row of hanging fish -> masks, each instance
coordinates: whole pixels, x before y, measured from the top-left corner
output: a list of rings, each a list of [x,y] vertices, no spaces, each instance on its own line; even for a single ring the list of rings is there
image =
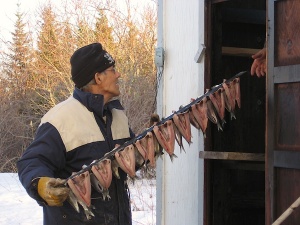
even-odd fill
[[[109,189],[113,177],[120,178],[118,171],[119,167],[133,179],[136,175],[136,166],[140,167],[145,165],[154,169],[156,165],[156,159],[164,153],[163,150],[170,156],[171,161],[178,156],[174,155],[175,140],[180,147],[180,151],[185,151],[183,144],[183,138],[190,145],[192,142],[191,129],[191,125],[203,132],[204,138],[206,135],[206,131],[209,121],[217,125],[219,131],[221,130],[225,122],[225,109],[230,113],[231,119],[235,117],[235,112],[236,106],[241,107],[240,88],[240,78],[238,76],[228,81],[224,80],[222,84],[216,86],[209,90],[202,96],[196,99],[192,99],[190,104],[184,107],[181,107],[179,111],[175,112],[170,116],[160,121],[158,115],[153,115],[149,127],[145,132],[129,142],[124,144],[124,147],[119,146],[107,154],[100,160],[96,160],[88,166],[84,165],[82,171],[73,174],[66,180],[71,190],[68,199],[70,203],[78,213],[80,204],[81,205],[88,219],[93,215],[91,201],[91,186],[103,195],[104,200],[110,200]]]

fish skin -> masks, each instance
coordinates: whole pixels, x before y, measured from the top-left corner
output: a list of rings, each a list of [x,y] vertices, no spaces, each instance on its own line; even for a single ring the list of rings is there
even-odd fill
[[[135,157],[134,148],[132,144],[127,146],[123,149],[124,150],[115,153],[115,157],[121,169],[126,173],[132,178],[136,177],[135,176]]]
[[[207,113],[208,119],[212,122],[217,125],[218,130],[223,130],[221,125],[219,121],[219,119],[216,113],[216,110],[213,104],[209,98],[206,103],[207,103]]]
[[[230,114],[231,119],[236,119],[235,114],[235,103],[228,86],[225,79],[224,78],[222,85],[222,86],[224,89],[224,91],[225,107]]]
[[[188,111],[186,111],[182,113],[175,113],[173,116],[173,122],[176,128],[177,126],[178,130],[184,138],[188,143],[189,145],[192,143],[191,138],[192,138],[191,131],[191,125],[189,117]]]
[[[235,95],[235,99],[237,104],[240,109],[241,107],[241,99],[240,84],[240,77],[238,77],[234,79],[234,83]]]
[[[154,161],[156,161],[159,156],[162,160],[163,151],[163,149],[162,147],[159,143],[152,129],[151,134],[152,139],[153,143],[154,151]],[[160,122],[160,118],[158,114],[154,113],[151,116],[149,123],[149,127],[155,126],[156,124]]]
[[[134,144],[135,148],[133,149],[135,149],[135,153],[136,165],[139,165],[137,166],[142,167],[145,162],[144,158],[143,157],[135,145]]]
[[[147,142],[148,152],[148,156],[149,164],[146,165],[150,165],[153,169],[154,168],[156,167],[155,154],[155,150],[154,139],[153,135],[154,136],[152,132],[147,132],[146,137],[147,135]]]
[[[155,153],[155,160],[157,160],[160,156],[161,160],[162,158],[163,153],[164,155],[163,148],[160,144],[155,135],[153,131],[152,130],[153,141]]]
[[[207,109],[207,97],[203,97],[200,102],[197,103],[191,106],[191,108],[193,115],[195,118],[195,119],[200,126],[200,128],[202,131],[204,137],[206,137],[206,131],[208,122]]]
[[[67,200],[70,204],[76,211],[77,212],[79,213],[80,211],[77,199],[75,195],[71,189],[67,198]]]
[[[190,121],[191,125],[195,127],[196,129],[200,130],[201,128],[200,124],[198,123],[193,113],[192,108],[192,107],[195,105],[191,106],[189,113]]]
[[[109,190],[104,188],[101,184],[100,182],[95,175],[96,174],[90,174],[91,179],[91,183],[92,187],[94,187],[95,190],[97,190],[97,192],[101,193],[103,197],[104,202],[105,201],[107,197],[108,200],[111,199],[111,198],[109,194]]]
[[[94,218],[94,215],[92,211],[93,206],[88,207],[83,201],[77,198],[75,194],[74,194],[72,190],[71,190],[67,199],[68,201],[78,214],[79,212],[80,214],[80,210],[79,205],[81,205],[83,209],[87,219],[90,220],[93,215]]]
[[[90,220],[93,215],[93,217],[95,216],[92,211],[92,206],[87,206],[84,201],[80,200],[82,199],[77,199],[79,204],[81,205],[84,210],[85,215],[88,220]]]
[[[191,106],[189,109],[189,116],[191,125],[195,127],[196,129],[200,130],[201,128],[200,124],[198,123],[193,113],[192,108]],[[191,98],[191,102],[195,101],[195,99]],[[196,104],[191,105],[193,106]]]
[[[149,160],[148,159],[147,141],[147,137],[146,136],[140,139],[135,142],[135,145],[137,149],[142,156],[145,161]]]
[[[186,152],[183,145],[182,139],[182,135],[179,131],[177,127],[176,128],[175,123],[174,125],[175,139],[180,148],[180,152],[184,151],[185,152]]]
[[[113,175],[118,179],[120,179],[120,177],[118,169],[120,167],[116,159],[113,159],[111,163],[112,171]]]
[[[111,184],[112,180],[111,159],[105,159],[92,166],[92,169],[91,169],[93,173],[99,181],[101,185],[104,189],[108,189]]]
[[[91,184],[89,171],[86,171],[68,180],[67,182],[69,186],[77,198],[78,199],[85,203],[87,206],[88,208],[91,204]]]
[[[98,192],[102,193],[104,201],[107,197],[108,199],[112,198],[110,197],[108,188],[110,187],[112,180],[112,175],[111,160],[109,159],[105,159],[92,166],[92,170],[93,174],[91,174],[91,181],[92,185]]]
[[[135,145],[139,152],[147,163],[148,161],[150,162],[146,165],[150,165],[151,167],[155,167],[155,150],[154,145],[153,136],[152,132],[147,132],[145,136],[135,142]]]
[[[228,85],[227,85],[231,94],[231,96],[233,100],[232,99],[233,103],[232,102],[233,106],[234,110],[236,107],[236,93],[235,84],[235,80],[233,80],[229,82]]]
[[[175,135],[173,122],[172,120],[168,120],[163,124],[159,125],[155,125],[153,128],[154,133],[157,139],[160,144],[170,156],[171,161],[173,161],[174,158],[178,158],[177,157],[174,153],[175,141]]]
[[[90,174],[91,183],[92,187],[94,187],[95,190],[100,193],[103,193],[104,188],[103,187],[100,183],[99,181],[94,174]]]
[[[214,93],[210,94],[209,93],[209,97],[213,104],[221,120],[222,124],[226,123],[225,118],[224,120],[225,114],[225,102],[224,95],[220,94],[225,90],[222,88],[218,88]]]

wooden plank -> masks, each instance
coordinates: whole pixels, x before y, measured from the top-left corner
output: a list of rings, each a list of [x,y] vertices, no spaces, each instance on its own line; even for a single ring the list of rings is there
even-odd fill
[[[228,1],[230,0],[211,0],[211,2],[212,4],[224,2]]]
[[[265,152],[266,152],[265,162],[266,166],[265,187],[265,225],[270,225],[274,220],[274,172],[274,151],[273,153],[274,145],[274,132],[275,116],[274,101],[275,103],[274,94],[274,33],[275,27],[274,4],[274,0],[267,0],[267,13],[268,17],[267,24],[267,42],[266,40],[267,48],[267,69],[268,73],[266,77],[266,114],[266,148]]]
[[[259,51],[260,49],[241,48],[233,47],[222,47],[222,54],[225,55],[237,56],[246,57],[250,57]]]
[[[275,172],[276,182],[275,181],[276,186],[274,190],[274,199],[275,197],[274,204],[274,219],[279,217],[280,218],[283,212],[285,212],[288,207],[300,196],[300,188],[299,190],[300,181],[299,176],[300,178],[300,170],[296,169],[280,168],[276,168]],[[292,215],[289,216],[283,224],[286,225],[294,225],[299,224],[300,212],[299,210],[295,210]]]
[[[299,1],[289,0],[279,1],[276,3],[275,18],[276,18],[275,23],[275,42],[274,49],[275,53],[274,55],[275,59],[274,61],[275,67],[281,66],[294,65],[299,64],[300,58],[300,47],[299,49],[300,41],[300,36],[298,32],[300,24],[300,16],[299,12],[300,10],[300,6]]]
[[[296,65],[286,66],[279,67],[275,67],[274,70],[274,83],[287,83],[296,82],[300,82],[300,64]]]
[[[255,161],[264,161],[265,159],[265,155],[260,153],[251,153],[233,152],[224,152],[206,151],[200,151],[199,154],[199,158],[206,159],[228,160],[236,160]]]

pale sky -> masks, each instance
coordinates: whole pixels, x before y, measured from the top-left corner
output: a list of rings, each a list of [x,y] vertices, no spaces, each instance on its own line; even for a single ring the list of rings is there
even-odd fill
[[[64,1],[60,0],[0,0],[0,51],[5,48],[7,42],[11,40],[11,32],[14,32],[14,24],[16,21],[17,4],[20,3],[20,12],[24,14],[24,20],[30,22],[30,19],[34,17],[40,8],[40,6],[49,1],[56,5],[60,5],[59,4]],[[146,3],[150,3],[155,4],[153,0],[131,0],[130,3],[134,5],[139,5],[138,9],[140,6]],[[125,4],[125,0],[117,0],[118,4]]]
[[[18,1],[21,4],[20,9],[21,7],[21,12],[32,14],[35,10],[41,3],[47,1],[45,0],[0,0],[0,38],[6,40],[10,36],[10,32],[14,32],[14,24],[16,20],[16,16],[15,15],[17,9],[17,5]],[[54,1],[60,1],[58,0],[51,0]]]

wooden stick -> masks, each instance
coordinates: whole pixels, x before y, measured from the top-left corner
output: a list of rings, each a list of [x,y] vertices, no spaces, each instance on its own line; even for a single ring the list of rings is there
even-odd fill
[[[199,153],[199,157],[205,159],[210,159],[229,160],[236,160],[255,161],[265,161],[265,156],[264,154],[256,153],[252,153],[234,152],[224,152],[206,151],[200,151]]]
[[[122,145],[120,146],[115,148],[109,152],[105,154],[102,158],[95,160],[89,165],[77,172],[72,175],[68,178],[67,178],[65,184],[70,179],[83,173],[91,169],[93,165],[94,165],[103,160],[114,156],[115,153],[124,149],[131,144],[135,143],[138,140],[144,137],[147,133],[152,131],[154,126],[154,125],[149,128],[141,133],[141,134],[126,142]],[[160,121],[157,125],[162,124],[171,119],[172,119],[175,113],[182,113],[190,109],[191,106],[201,101],[204,97],[208,96],[212,93],[216,92],[218,89],[222,87],[222,82],[221,84],[213,86],[213,88],[187,105],[179,109],[178,111],[174,112],[169,116]],[[236,78],[248,73],[250,72],[248,71],[242,71],[224,82],[228,83]]]
[[[280,225],[294,210],[295,209],[300,205],[300,196],[284,213],[271,225]]]

